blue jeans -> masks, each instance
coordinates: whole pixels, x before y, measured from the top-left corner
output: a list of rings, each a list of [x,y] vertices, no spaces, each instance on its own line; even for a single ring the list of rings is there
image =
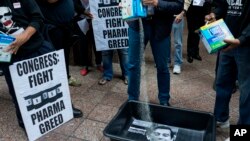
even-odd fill
[[[144,33],[144,41],[145,45],[150,41],[152,51],[157,70],[158,92],[159,90],[158,96],[160,103],[166,103],[169,101],[170,97],[169,90],[170,92],[170,75],[168,67],[168,60],[167,62],[170,45],[170,37],[168,36],[161,40],[157,40],[153,34],[153,30],[150,21],[145,20],[143,21]],[[129,28],[129,51],[128,74],[128,95],[129,95],[128,99],[131,100],[137,100],[139,99],[140,91],[140,84],[141,78],[140,74],[141,70],[141,61],[142,57],[141,56],[143,52],[140,51],[144,50],[140,48],[140,35],[138,30],[131,28]]]
[[[113,76],[113,69],[112,64],[113,54],[114,50],[108,50],[106,51],[102,51],[103,68],[104,69],[103,78],[105,78],[107,80],[111,80]],[[124,78],[128,76],[128,66],[127,68],[128,62],[128,49],[117,49],[118,54],[119,58],[120,65],[122,73],[122,77]]]
[[[219,63],[216,81],[216,99],[214,111],[215,116],[217,121],[223,122],[229,119],[229,104],[233,88],[235,84],[236,77],[235,74],[238,70],[238,79],[240,92],[239,113],[239,117],[238,124],[246,124],[250,125],[250,111],[249,113],[250,105],[250,74],[249,76],[250,68],[249,62],[250,58],[250,46],[246,46],[248,47],[239,47],[235,49],[231,50],[227,52],[220,52]]]
[[[182,55],[183,39],[183,35],[184,23],[184,19],[182,19],[180,23],[175,23],[174,21],[173,25],[172,30],[174,38],[174,46],[175,50],[174,61],[174,65],[179,65],[180,67],[183,62]],[[171,63],[171,48],[168,49],[170,49],[169,52],[169,63]]]

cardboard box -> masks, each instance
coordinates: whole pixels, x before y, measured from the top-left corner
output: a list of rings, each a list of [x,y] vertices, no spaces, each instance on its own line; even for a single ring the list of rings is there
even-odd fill
[[[215,53],[216,52],[224,47],[225,47],[228,45],[222,40],[227,39],[234,39],[234,37],[228,28],[223,19],[221,19],[214,22],[201,27],[200,30],[201,39],[209,54]]]
[[[12,43],[12,42],[16,39],[12,37],[7,35],[1,34],[0,35],[0,62],[10,62],[11,60],[11,54],[8,52],[4,52],[3,50]]]
[[[122,18],[125,20],[130,20],[139,18],[144,17],[146,17],[147,16],[146,7],[142,5],[142,4],[141,0],[121,0],[122,10]]]

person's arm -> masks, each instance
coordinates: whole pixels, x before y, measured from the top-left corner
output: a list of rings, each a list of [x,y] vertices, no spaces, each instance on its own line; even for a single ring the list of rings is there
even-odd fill
[[[146,5],[152,5],[157,8],[157,10],[165,12],[171,14],[177,14],[181,12],[183,8],[184,0],[170,0],[166,1],[162,0],[143,0],[143,4]]]
[[[21,34],[15,36],[15,41],[6,48],[6,51],[9,52],[16,54],[19,48],[25,43],[38,31],[42,28],[44,23],[43,20],[44,20],[40,10],[37,5],[33,0],[20,0],[21,4],[22,7],[24,11],[26,11],[27,16],[29,16],[29,24],[24,30]]]
[[[248,23],[247,27],[244,29],[238,39],[239,39],[241,44],[245,43],[245,42],[250,40],[250,23]]]
[[[225,39],[224,42],[226,42],[228,44],[230,45],[226,48],[222,50],[224,51],[227,51],[237,47],[240,45],[245,43],[245,42],[250,40],[250,23],[248,23],[248,26],[244,29],[239,37],[240,38],[233,39],[229,39],[231,40]]]
[[[175,21],[176,23],[180,23],[183,18],[183,17],[186,13],[190,5],[192,0],[184,0],[184,6],[182,11],[177,15],[176,14]]]
[[[76,12],[76,13],[81,15],[82,14],[90,18],[93,18],[93,15],[89,12],[87,12],[85,8],[84,9],[84,5],[83,7],[80,1],[81,0],[73,0],[74,4],[74,8]]]
[[[15,36],[15,41],[10,44],[5,50],[7,52],[9,52],[13,54],[16,54],[20,47],[25,43],[34,35],[37,30],[32,26],[28,26],[22,33]]]
[[[38,6],[34,0],[20,0],[21,4],[22,2],[23,9],[27,12],[27,16],[29,16],[29,26],[33,27],[38,31],[43,27],[44,23],[44,17],[43,17],[39,7]]]

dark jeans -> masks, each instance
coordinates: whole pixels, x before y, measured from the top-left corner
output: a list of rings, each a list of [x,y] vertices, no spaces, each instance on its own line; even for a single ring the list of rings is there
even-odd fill
[[[72,38],[65,32],[65,31],[60,28],[56,27],[57,28],[54,28],[49,31],[49,35],[50,39],[52,42],[52,43],[56,50],[63,49],[64,49],[65,61],[67,74],[68,78],[70,77],[69,70],[69,62],[70,48],[72,44],[70,39]]]
[[[86,35],[82,32],[77,23],[77,21],[75,21],[74,24],[74,31],[79,37],[79,46],[81,46],[77,48],[73,48],[74,54],[74,56],[76,64],[83,66],[87,68],[87,67],[92,65],[92,50],[94,51],[95,59],[96,66],[97,65],[101,65],[102,61],[102,52],[100,51],[96,51],[96,49],[93,32],[92,26],[90,26],[90,28]],[[91,22],[90,20],[89,22]],[[78,59],[80,60],[77,60]]]
[[[96,51],[96,47],[94,39],[93,29],[91,25],[90,28],[88,32],[87,33],[87,38],[90,43],[88,44],[90,44],[90,48],[92,48],[94,52],[95,56],[95,61],[96,65],[101,65],[102,61],[102,52],[100,51]]]
[[[249,76],[250,68],[249,62],[250,58],[250,50],[249,45],[247,46],[242,47],[238,47],[235,49],[231,50],[227,52],[222,52],[220,53],[219,62],[216,81],[216,100],[214,110],[214,114],[216,118],[216,120],[222,122],[226,121],[229,117],[229,104],[233,88],[234,88],[236,77],[235,75],[237,72],[238,76],[239,88],[240,92],[239,109],[239,119],[238,124],[245,124],[250,125],[250,111],[249,113],[250,105],[250,74]]]
[[[156,39],[156,37],[152,35],[154,31],[151,21],[149,20],[143,20],[144,36],[144,41],[145,45],[149,42],[150,42],[153,55],[157,70],[158,95],[159,102],[162,104],[164,103],[168,103],[170,98],[170,75],[168,65],[169,52],[170,44],[170,36],[166,36],[164,39],[160,40]],[[141,71],[141,65],[142,55],[143,53],[140,47],[140,32],[132,28],[129,28],[129,35],[128,64],[128,90],[129,100],[138,100],[139,98],[140,93]]]
[[[42,46],[37,51],[25,56],[16,56],[12,58],[12,63],[8,63],[3,64],[3,70],[5,77],[9,90],[9,92],[11,96],[16,109],[16,114],[18,121],[19,125],[22,124],[23,124],[23,122],[20,110],[18,105],[15,91],[13,85],[9,69],[9,66],[13,63],[27,59],[33,58],[38,56],[41,55],[48,53],[52,51],[54,51],[54,49],[50,43],[46,42],[44,42]]]

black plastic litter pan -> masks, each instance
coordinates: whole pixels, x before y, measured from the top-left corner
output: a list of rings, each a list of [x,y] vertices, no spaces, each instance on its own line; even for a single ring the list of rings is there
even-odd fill
[[[171,141],[216,141],[216,131],[215,120],[214,116],[210,113],[194,111],[190,110],[164,106],[153,104],[148,104],[143,102],[133,101],[128,101],[123,104],[118,112],[105,128],[103,132],[105,136],[110,138],[111,141],[152,141],[163,140],[161,139],[154,138],[151,136],[163,135],[164,131],[166,134],[166,129],[171,129],[171,134],[173,134]],[[147,106],[151,114],[151,119],[144,118],[149,112],[141,110],[141,108]],[[157,127],[162,128],[161,133],[158,133]]]

